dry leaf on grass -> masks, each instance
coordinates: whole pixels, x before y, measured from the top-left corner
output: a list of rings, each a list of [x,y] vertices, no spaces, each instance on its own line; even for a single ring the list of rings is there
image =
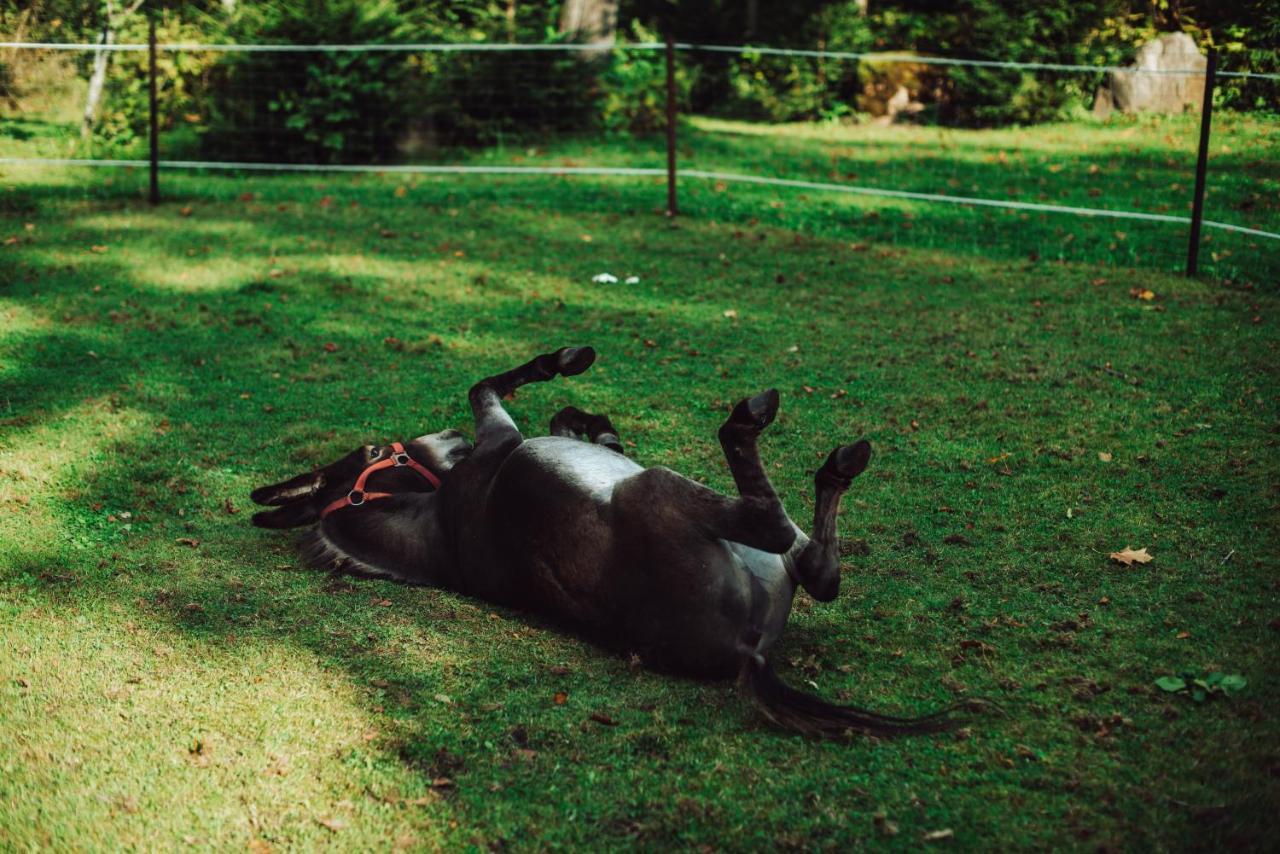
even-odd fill
[[[1135,550],[1127,546],[1123,550],[1109,554],[1110,559],[1114,560],[1127,566],[1131,566],[1135,563],[1145,564],[1153,560],[1153,556],[1148,553],[1146,548]]]

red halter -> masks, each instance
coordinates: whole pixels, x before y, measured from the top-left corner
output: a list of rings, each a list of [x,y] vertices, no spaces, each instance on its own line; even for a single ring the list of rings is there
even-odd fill
[[[393,442],[390,446],[392,455],[369,465],[364,469],[347,495],[331,503],[322,510],[319,515],[321,520],[336,511],[349,506],[360,506],[371,500],[390,497],[396,493],[378,492],[365,492],[365,485],[368,478],[374,472],[393,467],[410,467],[428,481],[435,490],[439,488],[441,481],[435,474],[410,457],[400,442]]]

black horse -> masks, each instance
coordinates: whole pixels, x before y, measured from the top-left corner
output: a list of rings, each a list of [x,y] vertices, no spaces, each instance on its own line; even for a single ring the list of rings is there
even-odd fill
[[[788,687],[777,677],[766,656],[786,624],[797,586],[824,603],[838,595],[839,572],[836,519],[841,497],[867,464],[872,450],[866,440],[834,449],[817,472],[813,532],[807,536],[789,519],[762,466],[756,440],[778,413],[779,395],[773,389],[738,403],[718,434],[739,493],[729,498],[663,467],[643,468],[622,454],[616,431],[606,418],[566,408],[552,420],[552,436],[525,439],[503,407],[502,399],[524,384],[583,373],[596,359],[591,347],[562,349],[475,384],[468,393],[477,432],[474,446],[455,429],[384,447],[365,446],[320,469],[252,492],[254,502],[280,507],[253,516],[258,527],[287,528],[319,522],[308,543],[314,560],[363,574],[446,588],[485,600],[545,615],[614,646],[640,652],[645,663],[701,677],[741,674],[765,716],[784,727],[812,734],[937,732],[957,725],[968,702],[921,717],[895,717],[833,704]]]

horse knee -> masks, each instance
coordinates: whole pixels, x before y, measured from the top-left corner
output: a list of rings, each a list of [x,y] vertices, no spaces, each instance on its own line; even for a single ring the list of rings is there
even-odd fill
[[[752,546],[766,552],[777,554],[786,554],[796,542],[797,531],[781,505],[776,499],[752,496],[748,497],[743,496],[738,502],[741,516],[741,523],[753,531]]]
[[[816,601],[827,602],[834,600],[838,594],[840,578],[839,561],[837,550],[833,545],[815,539],[808,542],[794,563],[794,571],[798,582]]]

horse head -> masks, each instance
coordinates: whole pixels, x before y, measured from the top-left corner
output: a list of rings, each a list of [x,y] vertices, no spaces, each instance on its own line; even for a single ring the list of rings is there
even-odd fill
[[[423,435],[404,443],[396,442],[386,445],[364,445],[329,464],[278,483],[254,489],[250,497],[255,503],[279,508],[256,513],[252,519],[254,525],[266,528],[292,528],[313,523],[341,509],[362,506],[371,499],[407,493],[433,491],[454,467],[471,453],[473,445],[460,431],[448,429],[436,433]]]

